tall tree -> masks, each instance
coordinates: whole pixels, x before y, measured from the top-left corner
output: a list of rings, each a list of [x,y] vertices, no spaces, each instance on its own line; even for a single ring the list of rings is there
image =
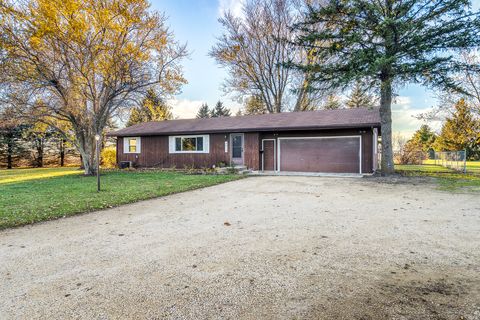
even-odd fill
[[[218,101],[215,106],[211,111],[210,117],[211,115],[212,119],[214,117],[228,117],[232,114],[231,113],[230,109],[226,108],[221,101]]]
[[[44,163],[43,164],[44,158],[45,150],[48,140],[53,136],[53,130],[49,126],[42,122],[36,122],[29,125],[26,131],[25,136],[28,141],[30,141],[32,148],[32,153],[33,163],[34,167],[43,167]]]
[[[244,104],[245,114],[249,115],[260,114],[264,114],[268,113],[268,111],[261,97],[254,95],[256,96],[251,96],[246,99]]]
[[[436,148],[442,151],[450,151],[467,150],[467,156],[472,159],[480,159],[480,122],[472,113],[470,108],[464,99],[460,99],[455,106],[455,113],[444,122],[439,136],[435,143]]]
[[[433,131],[428,125],[424,124],[414,133],[412,137],[407,143],[413,143],[418,146],[419,146],[422,151],[426,152],[432,149],[436,139],[436,135]]]
[[[467,105],[476,116],[480,116],[480,72],[472,70],[461,71],[455,75],[455,79],[460,82],[464,91],[458,91],[449,89],[441,93],[440,96],[441,103],[431,114],[423,115],[429,117],[442,118],[451,116],[457,111],[454,107],[459,99],[464,99]],[[462,60],[466,63],[474,65],[480,65],[480,50],[472,51],[463,51],[460,56]]]
[[[173,118],[173,115],[171,111],[171,107],[167,105],[165,101],[156,93],[154,89],[149,89],[146,94],[146,95],[142,100],[139,106],[132,108],[129,119],[126,125],[127,127],[136,124],[144,122],[153,121],[158,121],[169,120]]]
[[[322,106],[322,109],[328,110],[337,109],[341,108],[342,104],[338,96],[334,94],[331,94],[326,97],[325,101]]]
[[[9,100],[28,109],[26,114],[47,115],[51,118],[69,122],[75,138],[73,142],[81,155],[85,174],[93,174],[96,168],[95,145],[95,135],[103,134],[108,124],[119,112],[130,108],[150,88],[155,87],[162,97],[176,93],[185,82],[179,62],[186,54],[185,46],[179,45],[165,25],[166,16],[150,10],[148,0],[108,0],[104,1],[74,0],[53,1],[47,0],[27,0],[23,1],[5,0],[0,7],[0,26],[2,30],[2,52],[0,81],[9,93]]]
[[[394,170],[392,146],[391,113],[392,98],[395,85],[411,81],[429,86],[459,89],[458,83],[452,78],[454,72],[462,70],[478,71],[479,67],[460,60],[449,51],[480,46],[480,13],[470,11],[471,3],[467,0],[445,0],[441,1],[421,0],[407,0],[403,1],[389,0],[374,1],[368,0],[327,0],[309,5],[307,19],[294,27],[300,34],[296,41],[299,46],[314,49],[322,62],[312,65],[301,64],[296,66],[302,70],[313,73],[314,87],[320,84],[335,88],[343,88],[360,79],[371,79],[370,85],[378,87],[380,94],[380,111],[382,130],[382,158],[381,165],[383,174],[391,174]],[[327,27],[318,29],[318,25]]]
[[[28,127],[27,125],[19,120],[14,109],[12,108],[0,108],[0,161],[5,162],[8,170],[14,168],[14,163],[16,159],[25,154],[25,147],[22,141],[24,134]]]
[[[375,106],[376,100],[374,96],[369,92],[368,88],[365,87],[360,80],[356,80],[346,103],[347,108],[372,108]]]
[[[207,103],[203,103],[205,104],[202,104],[197,113],[196,117],[199,118],[209,118],[211,114],[211,112],[209,108]]]
[[[225,67],[230,77],[225,82],[225,88],[227,92],[233,92],[240,96],[255,96],[262,100],[268,112],[273,113],[292,110],[299,111],[310,109],[315,102],[314,98],[319,94],[308,90],[309,74],[287,68],[285,63],[292,60],[297,61],[316,61],[315,56],[308,53],[301,48],[292,45],[294,34],[289,25],[298,19],[300,12],[296,6],[294,0],[247,0],[244,4],[241,17],[237,17],[230,12],[225,13],[223,17],[219,20],[223,28],[224,32],[210,52],[210,56],[214,58],[220,66]]]

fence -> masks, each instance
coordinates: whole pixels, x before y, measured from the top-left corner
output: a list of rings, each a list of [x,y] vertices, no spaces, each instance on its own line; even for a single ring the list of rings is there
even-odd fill
[[[447,168],[466,173],[467,169],[466,163],[466,150],[460,151],[455,151],[435,152],[433,159],[435,165],[439,165]]]
[[[397,152],[394,156],[395,164],[400,165],[400,170],[419,171],[426,171],[431,172],[446,173],[454,171],[463,173],[480,174],[480,161],[467,161],[467,155],[465,150],[459,151],[452,151],[436,152],[432,150],[428,151],[408,150],[402,150],[401,152]]]

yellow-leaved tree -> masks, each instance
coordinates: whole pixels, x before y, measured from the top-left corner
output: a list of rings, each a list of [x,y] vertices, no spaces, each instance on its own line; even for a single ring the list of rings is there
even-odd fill
[[[43,115],[45,120],[54,119],[68,122],[74,138],[73,142],[82,156],[86,175],[95,174],[95,135],[102,135],[113,118],[133,106],[135,101],[144,96],[148,89],[153,88],[163,96],[175,94],[185,82],[180,62],[187,54],[185,45],[180,45],[165,25],[166,19],[164,15],[152,10],[147,0],[64,0],[60,1],[42,0],[0,1],[0,26],[2,33],[0,40],[0,80],[2,100],[27,114]]]

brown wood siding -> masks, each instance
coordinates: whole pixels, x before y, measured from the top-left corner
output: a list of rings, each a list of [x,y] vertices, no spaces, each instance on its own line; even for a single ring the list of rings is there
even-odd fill
[[[123,138],[117,138],[118,161],[131,161],[137,167],[184,168],[191,168],[189,167],[200,168],[211,167],[221,162],[229,163],[229,152],[225,152],[225,141],[228,141],[228,134],[210,134],[210,148],[209,153],[169,153],[169,145],[168,136],[153,136],[141,137],[141,154],[125,154],[123,151]]]
[[[221,162],[230,163],[230,144],[227,152],[225,152],[225,141],[229,141],[230,133],[220,133],[216,134],[210,134],[210,153],[174,154],[169,154],[168,136],[147,136],[141,137],[141,154],[125,154],[123,151],[123,138],[119,137],[117,140],[117,161],[132,161],[136,167],[153,167],[170,168],[174,167],[178,168],[193,167],[198,168],[207,167],[211,167]],[[244,160],[247,167],[254,170],[261,170],[261,154],[260,152],[262,139],[276,139],[279,137],[299,137],[341,135],[362,135],[362,172],[367,173],[372,172],[373,162],[372,156],[373,150],[372,140],[373,138],[372,130],[369,128],[355,130],[349,129],[343,130],[303,131],[285,131],[262,133],[255,132],[245,133],[244,138]]]

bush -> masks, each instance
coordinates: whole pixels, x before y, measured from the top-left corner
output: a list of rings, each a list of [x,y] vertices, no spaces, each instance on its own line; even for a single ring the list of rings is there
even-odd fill
[[[107,147],[101,151],[101,164],[103,168],[115,168],[116,166],[116,148],[114,147]]]

